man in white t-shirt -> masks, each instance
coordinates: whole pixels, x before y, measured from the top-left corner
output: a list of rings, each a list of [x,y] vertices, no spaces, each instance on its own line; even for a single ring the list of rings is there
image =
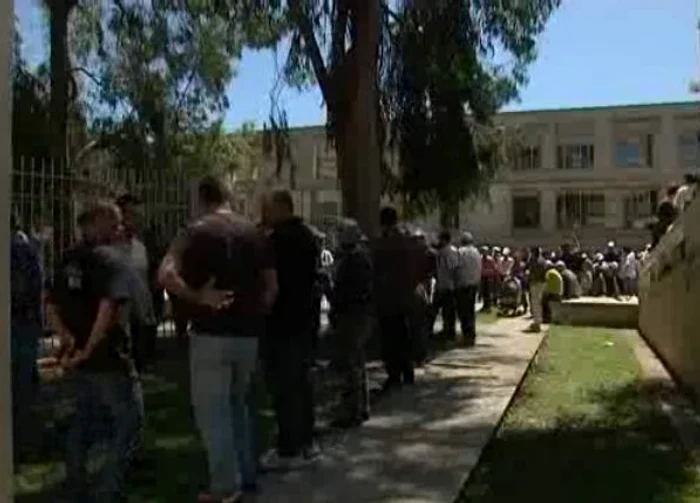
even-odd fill
[[[458,252],[458,261],[456,279],[456,291],[457,311],[465,345],[474,345],[476,336],[475,325],[475,308],[476,298],[481,279],[481,265],[482,259],[479,250],[475,247],[473,238],[470,233],[466,232],[462,235]]]
[[[619,269],[618,274],[621,280],[622,290],[622,294],[628,296],[636,295],[637,289],[638,265],[638,261],[635,253],[628,247],[623,247],[623,261]]]

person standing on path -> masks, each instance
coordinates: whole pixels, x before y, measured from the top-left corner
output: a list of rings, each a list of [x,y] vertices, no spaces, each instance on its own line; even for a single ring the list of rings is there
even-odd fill
[[[414,305],[414,289],[416,282],[413,276],[413,249],[409,237],[404,235],[398,227],[398,214],[394,208],[384,207],[380,213],[381,236],[372,244],[375,284],[375,294],[378,322],[382,346],[382,356],[388,377],[383,388],[385,392],[405,384],[410,385],[415,382],[413,355],[413,342],[411,338],[410,319]]]
[[[455,282],[457,274],[458,262],[458,254],[456,249],[452,244],[452,238],[449,231],[444,230],[439,234],[438,243],[438,248],[436,260],[436,278],[435,291],[432,306],[432,322],[431,326],[433,326],[438,314],[442,314],[443,327],[442,334],[446,339],[454,339],[456,336],[455,330],[456,318],[456,311]]]
[[[266,241],[254,224],[231,210],[228,191],[220,180],[206,176],[199,184],[198,197],[203,212],[175,242],[161,264],[159,278],[166,289],[188,305],[191,315],[190,362],[191,396],[196,422],[206,445],[210,482],[209,493],[200,495],[199,502],[234,502],[242,500],[242,493],[256,491],[257,457],[255,442],[255,417],[257,412],[253,390],[253,382],[258,359],[258,341],[264,332],[265,316],[273,302],[278,288],[273,256]]]
[[[366,245],[366,239],[356,221],[344,218],[340,223],[339,242],[341,251],[336,267],[334,279],[335,293],[333,308],[337,326],[333,335],[334,357],[334,368],[339,372],[341,401],[332,425],[341,428],[349,428],[359,425],[369,418],[369,395],[365,348],[372,330],[373,272],[371,257]]]
[[[69,432],[66,487],[70,493],[70,501],[120,501],[124,496],[125,480],[139,442],[143,415],[142,391],[131,356],[129,323],[132,296],[130,267],[117,245],[121,239],[122,212],[113,203],[99,202],[82,218],[85,231],[82,241],[74,248],[66,252],[53,280],[47,296],[49,319],[61,342],[58,353],[62,366],[68,371],[73,371],[72,381],[76,391],[75,413]],[[89,448],[97,439],[95,433],[105,428],[100,426],[105,410],[109,415],[111,429],[107,458],[94,489],[89,489],[87,466]]]
[[[529,294],[530,300],[529,302],[533,318],[533,321],[528,329],[528,331],[537,333],[541,331],[541,326],[543,322],[543,312],[542,299],[545,286],[546,261],[542,254],[542,250],[538,247],[531,248],[527,267]]]
[[[456,289],[457,307],[464,343],[469,346],[474,346],[476,337],[476,321],[475,304],[481,278],[481,255],[479,251],[474,245],[474,240],[470,233],[466,232],[462,235],[458,255],[458,262],[456,282]]]
[[[313,359],[313,339],[315,290],[320,247],[313,232],[300,217],[294,215],[294,206],[291,194],[286,190],[275,190],[268,196],[266,213],[271,225],[270,241],[274,252],[279,288],[279,292],[268,321],[265,349],[264,366],[272,392],[278,430],[276,449],[265,456],[262,463],[264,468],[272,470],[295,468],[314,460],[318,453],[313,441],[314,417],[314,402],[311,374]]]

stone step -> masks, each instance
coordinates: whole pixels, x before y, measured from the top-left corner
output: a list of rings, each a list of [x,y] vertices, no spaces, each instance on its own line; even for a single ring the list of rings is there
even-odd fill
[[[552,323],[561,325],[582,326],[636,329],[638,325],[639,305],[637,297],[627,298],[593,297],[582,297],[577,299],[566,300],[552,305]]]

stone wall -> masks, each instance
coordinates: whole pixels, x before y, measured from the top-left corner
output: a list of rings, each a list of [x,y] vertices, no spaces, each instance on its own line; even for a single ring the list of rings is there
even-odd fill
[[[639,330],[679,382],[700,399],[700,196],[687,209],[659,244],[642,266],[640,273],[640,297]]]

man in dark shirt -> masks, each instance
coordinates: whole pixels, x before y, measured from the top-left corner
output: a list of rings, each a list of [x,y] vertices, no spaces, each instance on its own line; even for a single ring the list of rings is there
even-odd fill
[[[314,458],[318,454],[313,442],[314,412],[312,384],[310,372],[313,358],[313,321],[318,258],[320,254],[319,245],[311,229],[298,217],[294,215],[294,207],[291,195],[287,190],[276,190],[269,195],[266,202],[266,210],[271,226],[270,240],[274,251],[279,288],[279,292],[269,319],[264,364],[273,397],[278,429],[276,450],[269,453],[262,463],[269,469],[284,469],[296,467]]]
[[[67,470],[68,488],[73,492],[71,501],[112,501],[123,496],[124,480],[139,440],[139,433],[143,418],[142,395],[139,382],[136,378],[130,354],[129,312],[130,296],[130,272],[119,250],[113,246],[121,236],[121,213],[113,203],[100,202],[87,212],[84,221],[86,238],[72,250],[67,251],[57,271],[48,296],[49,307],[47,314],[61,341],[59,353],[63,367],[73,371],[76,388],[76,413],[69,435]],[[104,419],[103,410],[108,413],[111,429],[109,454],[93,496],[87,494],[86,473],[87,452],[100,420]]]
[[[158,277],[166,289],[188,305],[191,323],[190,353],[191,397],[196,420],[207,449],[211,492],[200,496],[200,501],[239,501],[244,492],[256,490],[257,459],[254,427],[256,410],[253,383],[258,357],[258,343],[264,329],[264,319],[276,294],[276,277],[273,258],[264,236],[254,224],[231,210],[228,192],[223,183],[214,177],[206,177],[199,183],[198,198],[203,212],[176,241],[164,259]]]
[[[655,221],[652,225],[652,247],[655,247],[674,221],[678,215],[678,210],[674,203],[675,197],[679,189],[678,185],[673,184],[666,189],[666,195],[657,208]]]
[[[360,424],[369,417],[369,397],[365,347],[371,333],[372,326],[373,276],[371,257],[366,245],[366,240],[357,223],[351,219],[343,219],[340,223],[339,241],[341,248],[335,271],[335,294],[333,308],[338,325],[333,337],[335,351],[334,366],[339,373],[341,401],[333,425],[342,428],[349,428]]]
[[[21,450],[31,442],[36,433],[34,429],[32,407],[36,391],[36,377],[39,340],[42,332],[41,315],[42,275],[39,256],[27,237],[21,231],[15,217],[11,214],[11,227],[12,233],[10,237],[11,265],[10,269],[11,313],[12,396],[13,428],[15,441],[13,445],[16,463]]]
[[[386,207],[380,211],[380,221],[383,233],[373,244],[373,258],[375,278],[375,295],[379,325],[381,335],[383,359],[388,376],[383,389],[388,390],[406,384],[414,384],[414,374],[413,347],[410,330],[410,318],[414,303],[414,290],[417,283],[415,279],[417,272],[414,266],[414,256],[410,239],[398,229],[398,215],[394,208]]]

